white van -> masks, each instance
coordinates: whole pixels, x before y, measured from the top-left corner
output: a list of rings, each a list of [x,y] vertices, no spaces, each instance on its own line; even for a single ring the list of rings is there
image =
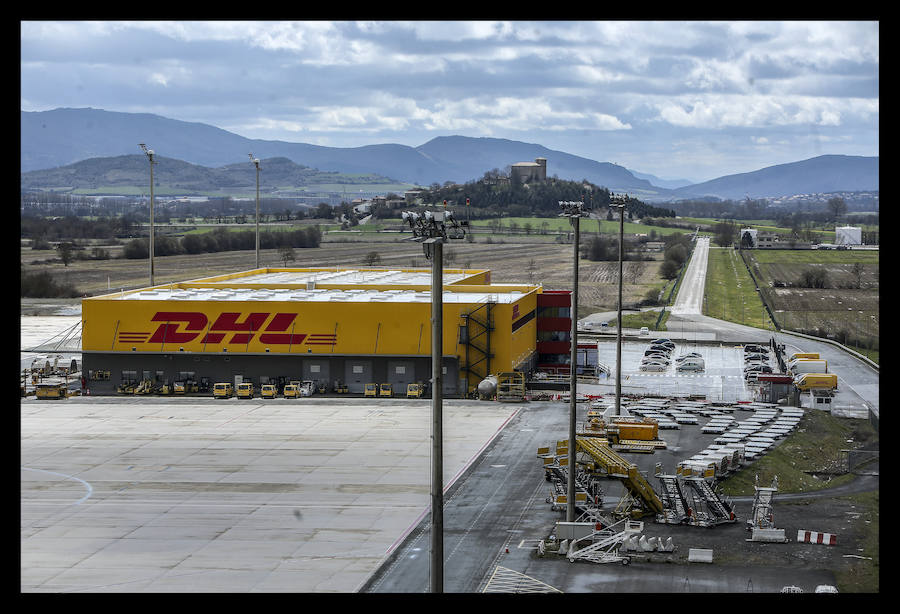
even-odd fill
[[[639,331],[639,334],[643,336],[648,335],[649,335],[649,328],[645,326],[646,327],[641,327]]]

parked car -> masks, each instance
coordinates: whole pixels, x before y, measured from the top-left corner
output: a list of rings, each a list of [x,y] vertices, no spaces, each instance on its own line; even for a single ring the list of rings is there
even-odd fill
[[[664,345],[657,345],[653,344],[655,345],[651,345],[649,349],[653,351],[660,351],[664,352],[668,354],[672,352],[673,350],[674,349]]]
[[[662,372],[667,370],[667,365],[659,363],[647,363],[641,365],[640,368],[641,371]]]
[[[693,358],[702,358],[701,354],[697,352],[693,352],[681,355],[675,358],[675,362],[682,362],[688,359]]]
[[[701,361],[686,361],[676,366],[676,370],[680,372],[687,371],[705,371],[705,364]]]
[[[753,373],[754,371],[758,373],[771,373],[773,368],[768,365],[751,365],[748,367],[744,367],[744,373]]]
[[[758,360],[768,361],[769,358],[768,355],[757,353],[752,353],[750,354],[745,354],[744,359],[745,361]]]
[[[641,327],[639,331],[639,334],[643,336],[644,335],[649,335],[649,328],[647,327]]]

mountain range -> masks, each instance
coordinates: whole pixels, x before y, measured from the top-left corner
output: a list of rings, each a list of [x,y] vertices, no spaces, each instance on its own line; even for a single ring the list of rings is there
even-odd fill
[[[586,180],[616,192],[626,192],[646,201],[662,201],[708,196],[725,199],[762,198],[804,193],[878,190],[878,157],[826,155],[798,162],[767,167],[754,172],[730,175],[698,184],[685,185],[686,181],[663,180],[608,162],[600,162],[533,144],[499,138],[451,136],[437,137],[415,148],[394,143],[342,148],[270,140],[250,139],[207,124],[181,121],[145,113],[123,113],[90,108],[62,108],[39,112],[21,111],[21,169],[24,178],[31,171],[64,167],[92,158],[140,155],[138,144],[144,142],[160,156],[211,169],[248,164],[248,152],[261,159],[282,157],[300,166],[325,172],[361,173],[424,186],[449,181],[460,183],[480,179],[486,171],[542,157],[547,159],[548,175],[570,180]]]

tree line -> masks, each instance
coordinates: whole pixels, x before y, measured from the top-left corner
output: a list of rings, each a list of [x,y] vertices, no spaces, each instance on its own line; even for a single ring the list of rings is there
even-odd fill
[[[256,245],[256,231],[239,231],[235,232],[220,228],[201,234],[189,234],[182,237],[154,236],[154,256],[167,256],[171,255],[211,253],[226,251],[254,250]],[[319,247],[321,240],[321,231],[318,225],[289,231],[270,232],[264,231],[259,232],[260,249],[279,249],[284,247],[297,248]],[[130,259],[149,258],[149,239],[133,239],[126,244],[123,250],[123,257]]]

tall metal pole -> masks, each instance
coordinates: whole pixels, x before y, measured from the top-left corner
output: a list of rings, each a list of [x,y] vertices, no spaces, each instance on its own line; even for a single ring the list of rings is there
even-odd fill
[[[567,493],[567,522],[575,522],[575,482],[576,464],[575,460],[576,444],[576,434],[575,430],[576,414],[577,358],[577,341],[578,337],[577,324],[579,261],[580,222],[580,215],[576,215],[569,218],[574,227],[573,266],[573,288],[570,312],[571,318],[570,351],[570,400],[568,450]]]
[[[148,158],[150,166],[150,214],[149,219],[150,223],[149,236],[149,280],[151,288],[154,284],[154,188],[153,167],[155,163],[154,158],[154,151],[148,148],[144,143],[140,143],[139,146]]]
[[[251,152],[249,156],[256,169],[256,236],[255,240],[256,260],[256,268],[260,268],[260,246],[259,223],[260,212],[259,207],[259,173],[260,171],[259,160],[253,157]]]
[[[150,210],[149,247],[149,266],[150,286],[154,286],[154,192],[153,161],[153,157],[151,152],[150,159]]]
[[[617,351],[615,415],[620,416],[621,400],[621,371],[622,319],[623,258],[624,260],[624,211],[626,198],[612,196],[611,201],[611,205],[618,208],[620,225],[619,234],[619,251],[618,294],[617,317]]]
[[[442,256],[443,238],[429,239],[432,250],[432,409],[432,466],[431,495],[432,520],[431,561],[431,593],[443,593],[443,474],[442,451],[442,351],[443,342],[442,327]]]

